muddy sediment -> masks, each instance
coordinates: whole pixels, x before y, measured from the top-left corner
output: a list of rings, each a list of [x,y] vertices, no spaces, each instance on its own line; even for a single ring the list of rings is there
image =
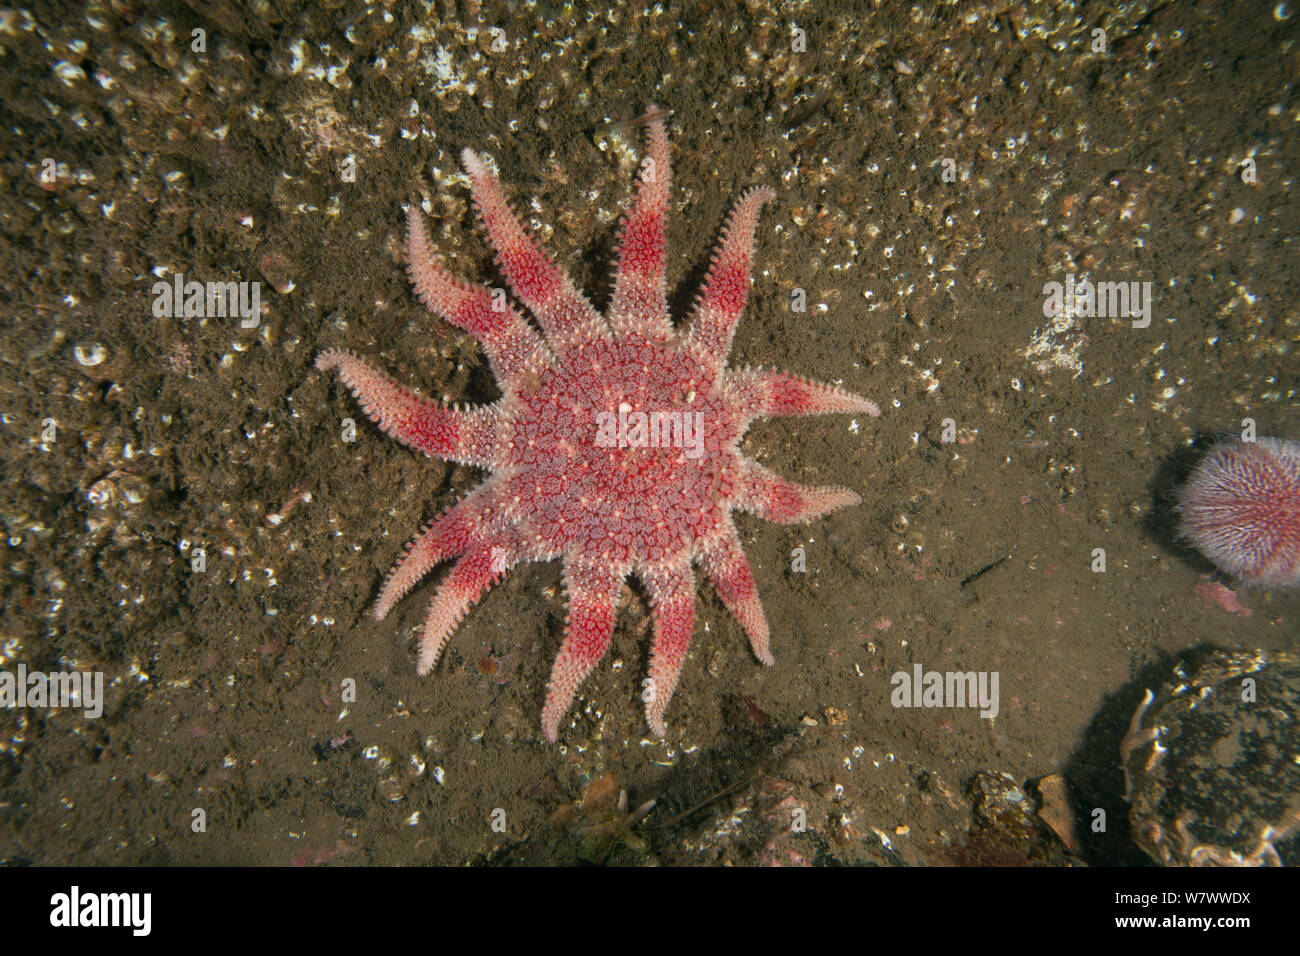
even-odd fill
[[[985,864],[1142,861],[1123,827],[1062,837],[1070,813],[1126,818],[1118,747],[1146,680],[1193,647],[1293,648],[1300,621],[1296,592],[1243,589],[1222,601],[1211,568],[1174,538],[1168,503],[1207,438],[1255,425],[1261,434],[1300,438],[1299,316],[1288,244],[1298,230],[1294,17],[1274,5],[982,3],[959,5],[667,4],[588,16],[568,5],[360,4],[343,1],[301,12],[281,3],[190,5],[48,4],[0,12],[4,322],[0,322],[1,669],[103,673],[103,715],[37,706],[0,711],[0,860],[10,863],[358,864],[557,862]],[[483,475],[422,457],[386,439],[312,362],[322,348],[352,348],[429,397],[476,404],[499,394],[477,344],[424,310],[409,288],[401,255],[405,204],[423,203],[437,253],[466,281],[501,284],[458,168],[462,148],[486,152],[543,244],[600,306],[608,300],[616,230],[640,156],[636,119],[652,102],[667,111],[674,163],[668,282],[678,316],[690,305],[731,202],[753,184],[778,190],[759,227],[754,288],[731,358],[837,383],[878,402],[883,417],[761,421],[746,438],[745,453],[798,482],[853,487],[865,501],[804,527],[738,520],[771,627],[776,667],[761,667],[717,597],[702,584],[696,635],[660,741],[647,735],[641,706],[649,608],[639,587],[626,588],[611,654],[585,684],[559,747],[543,741],[538,715],[567,614],[558,563],[517,568],[465,617],[432,676],[416,678],[412,647],[436,574],[379,623],[368,614],[385,573],[417,530],[475,486]],[[970,708],[893,706],[893,676],[921,669],[999,674],[997,717]],[[156,283],[260,283],[259,316],[158,314]],[[1043,313],[1049,282],[1138,283],[1150,318]],[[1024,790],[1059,826],[1005,815]]]

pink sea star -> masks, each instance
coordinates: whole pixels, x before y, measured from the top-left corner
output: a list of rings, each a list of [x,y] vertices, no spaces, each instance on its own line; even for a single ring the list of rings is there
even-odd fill
[[[480,340],[503,393],[493,405],[464,409],[422,399],[358,357],[340,349],[321,352],[316,368],[335,369],[369,416],[391,437],[433,456],[488,469],[492,477],[421,531],[388,577],[373,612],[379,620],[437,564],[459,557],[432,600],[420,640],[418,674],[428,673],[463,615],[509,568],[520,562],[562,558],[569,608],[566,636],[555,662],[542,715],[543,732],[552,743],[580,685],[611,645],[621,582],[635,572],[648,593],[655,628],[645,700],[647,723],[659,737],[694,628],[696,563],[742,626],[759,661],[771,665],[768,625],[730,512],[738,509],[781,523],[807,521],[861,500],[847,488],[798,486],[743,456],[738,445],[751,422],[760,417],[834,412],[880,414],[874,403],[840,389],[776,372],[725,367],[734,331],[747,301],[755,229],[761,205],[776,194],[766,187],[747,191],[730,215],[704,286],[683,329],[673,327],[664,292],[670,166],[668,139],[661,119],[652,111],[635,202],[623,227],[612,301],[603,317],[532,240],[506,202],[499,180],[472,150],[462,153],[475,203],[510,289],[536,319],[537,327],[492,291],[461,283],[435,261],[420,211],[409,209],[408,272],[424,305]]]

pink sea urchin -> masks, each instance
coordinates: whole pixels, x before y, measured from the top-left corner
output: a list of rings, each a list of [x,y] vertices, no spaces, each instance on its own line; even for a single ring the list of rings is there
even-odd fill
[[[1260,438],[1252,442],[1236,440],[1219,444],[1200,462],[1182,491],[1179,507],[1182,533],[1218,567],[1247,583],[1277,586],[1300,585],[1300,443],[1272,438]]]

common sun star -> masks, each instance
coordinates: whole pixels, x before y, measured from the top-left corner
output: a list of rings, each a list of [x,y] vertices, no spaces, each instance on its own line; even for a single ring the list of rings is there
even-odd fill
[[[542,713],[542,730],[552,743],[579,687],[610,647],[621,584],[635,573],[650,601],[654,634],[645,693],[647,725],[659,737],[694,629],[696,564],[743,627],[756,658],[771,666],[768,626],[731,512],[738,509],[781,524],[808,521],[861,500],[850,489],[796,485],[744,456],[738,446],[750,423],[764,416],[880,412],[874,403],[841,389],[761,368],[726,367],[735,328],[747,302],[756,224],[762,204],[776,196],[768,187],[747,190],[728,218],[704,285],[683,327],[674,327],[666,303],[666,229],[670,182],[669,145],[661,115],[652,108],[635,201],[623,225],[612,299],[602,316],[528,234],[508,204],[498,178],[471,149],[462,153],[474,201],[510,290],[537,323],[490,290],[460,282],[435,260],[420,210],[413,204],[408,215],[408,272],[418,297],[429,309],[480,341],[503,394],[490,406],[461,408],[423,399],[350,352],[328,349],[316,359],[317,369],[335,369],[371,419],[392,438],[432,456],[488,470],[492,476],[418,534],[387,578],[373,612],[381,620],[433,567],[457,557],[430,604],[420,640],[417,673],[429,673],[459,621],[484,592],[518,562],[562,559],[569,608],[565,639],[555,660]]]

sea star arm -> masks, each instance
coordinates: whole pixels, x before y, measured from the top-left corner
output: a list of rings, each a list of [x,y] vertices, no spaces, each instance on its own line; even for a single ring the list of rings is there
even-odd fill
[[[682,561],[660,566],[643,572],[641,576],[651,603],[654,627],[654,635],[649,672],[650,686],[646,701],[647,722],[652,732],[661,737],[665,736],[664,714],[674,692],[692,635],[695,621],[695,579],[689,560]]]
[[[750,419],[780,416],[797,416],[833,413],[861,413],[877,418],[881,412],[876,404],[860,396],[837,387],[811,381],[802,377],[761,369],[747,368],[739,371],[727,371],[725,386],[729,391],[737,408]]]
[[[762,204],[776,197],[773,189],[756,187],[747,191],[730,214],[703,288],[688,319],[686,347],[719,374],[725,364],[737,324],[747,303],[750,282],[755,229]]]
[[[823,516],[839,508],[858,504],[862,501],[859,495],[848,489],[836,486],[808,486],[793,482],[751,460],[746,459],[736,502],[737,508],[776,523],[789,524],[804,522]]]
[[[534,315],[555,352],[562,353],[574,342],[588,340],[603,335],[605,328],[603,321],[588,300],[578,292],[569,278],[527,233],[506,200],[499,180],[472,150],[464,149],[462,160],[470,179],[474,201],[496,254],[497,261],[514,293]]]
[[[388,435],[412,448],[443,459],[488,468],[498,467],[497,435],[502,431],[503,415],[496,406],[467,409],[454,408],[419,397],[364,360],[344,350],[330,349],[319,354],[315,364],[318,370],[337,369],[340,378],[353,393],[365,413]]]
[[[476,338],[480,342],[503,389],[516,389],[538,375],[551,364],[551,357],[541,337],[515,308],[501,298],[495,299],[489,290],[471,286],[456,279],[435,260],[421,213],[413,203],[408,213],[407,271],[419,299],[429,309]]]
[[[397,602],[412,590],[417,583],[437,565],[449,559],[464,554],[474,542],[498,531],[510,521],[508,511],[499,503],[503,492],[502,485],[494,479],[477,488],[456,505],[432,521],[408,545],[402,558],[388,574],[373,612],[376,620],[382,620]]]
[[[700,561],[704,573],[729,611],[734,615],[748,636],[755,656],[764,664],[773,665],[774,661],[769,646],[769,629],[751,569],[734,525],[728,517],[725,533],[703,552]]]
[[[498,581],[507,571],[526,557],[524,550],[512,535],[502,534],[489,541],[481,541],[471,546],[457,562],[441,584],[429,607],[421,635],[416,674],[423,676],[435,666],[446,641],[468,609],[476,603],[487,589]]]
[[[671,171],[668,140],[662,120],[655,117],[648,125],[647,151],[642,163],[637,196],[624,225],[620,244],[614,293],[608,314],[616,333],[638,332],[663,340],[673,336],[666,300],[666,227]]]
[[[542,725],[547,740],[557,742],[560,722],[571,706],[578,688],[606,653],[612,637],[616,615],[618,591],[628,571],[612,567],[599,560],[588,560],[566,555],[564,561],[564,576],[569,602],[569,613],[565,639],[554,664],[542,715]]]

